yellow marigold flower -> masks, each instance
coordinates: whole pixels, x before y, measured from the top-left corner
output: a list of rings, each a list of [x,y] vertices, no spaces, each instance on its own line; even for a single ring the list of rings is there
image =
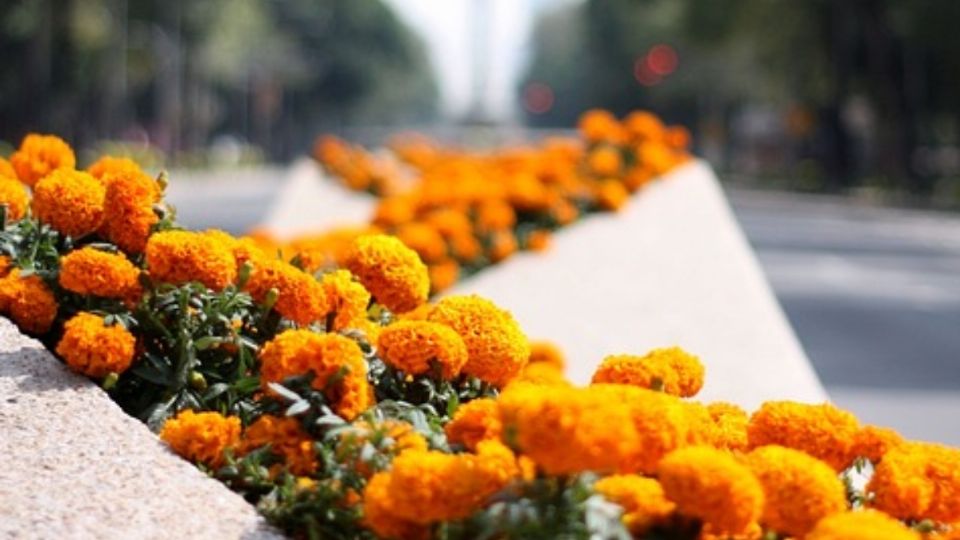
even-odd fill
[[[921,540],[921,535],[907,527],[902,523],[880,512],[869,510],[864,511],[854,511],[830,515],[821,520],[811,532],[804,539],[806,540]]]
[[[309,475],[314,473],[317,468],[316,454],[313,441],[303,429],[298,419],[291,417],[279,417],[271,415],[263,415],[247,427],[243,432],[238,451],[242,455],[270,444],[272,453],[282,457],[287,469],[295,475]]]
[[[137,163],[131,159],[124,157],[117,157],[104,155],[88,167],[86,171],[91,175],[99,180],[104,181],[108,175],[124,175],[131,174],[146,175]]]
[[[263,346],[260,353],[261,365],[261,380],[266,389],[268,382],[281,383],[284,379],[313,372],[312,387],[326,391],[335,411],[349,421],[374,404],[366,377],[366,364],[361,350],[355,341],[337,334],[318,334],[308,330],[298,329],[285,331]],[[333,388],[327,388],[329,379],[342,371],[347,371]]]
[[[430,263],[439,261],[446,257],[447,251],[446,243],[442,235],[434,228],[424,223],[412,222],[400,225],[395,234],[405,245],[417,252],[423,262]]]
[[[7,177],[0,173],[0,205],[6,206],[6,215],[8,221],[17,221],[23,218],[26,214],[27,209],[30,203],[30,199],[24,186],[15,178]]]
[[[918,520],[929,519],[944,523],[960,522],[960,450],[934,444],[910,442],[902,444],[889,450],[877,466],[867,488],[874,496],[871,506],[899,519]]]
[[[326,293],[328,304],[328,317],[333,314],[333,326],[330,330],[340,330],[348,328],[356,328],[362,325],[367,319],[367,308],[370,303],[371,295],[360,283],[356,282],[350,272],[343,270],[338,270],[322,275],[321,284]]]
[[[736,405],[724,402],[715,402],[707,405],[707,410],[715,426],[713,445],[725,449],[739,451],[746,450],[748,445],[747,435],[748,415],[743,409]]]
[[[384,235],[369,235],[356,238],[344,264],[360,281],[379,303],[396,313],[401,313],[412,310],[425,302],[428,296],[430,287],[428,270],[415,252],[407,247],[398,239]]]
[[[282,260],[261,260],[255,265],[250,277],[244,287],[258,303],[264,302],[271,290],[275,289],[278,294],[274,309],[283,317],[301,325],[306,325],[323,319],[328,312],[330,307],[326,291],[323,285],[311,275]]]
[[[6,159],[0,156],[0,176],[6,177],[14,180],[18,180],[18,175],[16,171],[10,162]]]
[[[643,357],[628,355],[616,355],[605,358],[594,374],[592,383],[603,383],[628,384],[662,391],[669,394],[684,397],[690,397],[696,395],[702,387],[704,379],[704,367],[698,358],[677,347],[653,350]]]
[[[626,475],[611,475],[598,480],[594,485],[594,490],[610,501],[622,507],[624,511],[622,520],[633,535],[642,535],[653,526],[668,520],[675,510],[676,505],[666,498],[662,487],[657,480],[637,475],[630,474]]]
[[[380,538],[391,540],[426,540],[429,536],[429,527],[398,517],[393,505],[394,500],[390,491],[392,477],[390,473],[382,472],[374,475],[366,485],[363,495],[363,524]]]
[[[21,329],[29,333],[38,334],[44,334],[49,330],[56,317],[59,307],[53,293],[43,280],[35,274],[22,278],[20,269],[16,268],[0,281],[0,307],[5,307],[11,317]]]
[[[860,429],[856,434],[853,449],[853,455],[857,457],[863,457],[875,464],[881,461],[884,455],[890,450],[904,443],[904,439],[893,429],[867,425]]]
[[[793,537],[802,538],[823,518],[829,515],[846,511],[848,507],[845,487],[834,470],[827,464],[802,452],[779,446],[772,445],[755,449],[747,456],[746,463],[763,487],[765,499],[761,523],[779,533]]]
[[[478,444],[476,454],[451,454],[435,451],[405,451],[395,459],[391,470],[387,474],[387,496],[390,500],[387,506],[395,517],[422,525],[465,518],[483,506],[491,496],[508,485],[520,472],[514,455],[507,447],[496,441],[483,441]]]
[[[554,366],[562,371],[565,367],[565,358],[563,353],[558,346],[550,342],[544,341],[534,341],[530,343],[530,356],[528,362],[529,364],[544,363]]]
[[[471,451],[475,450],[479,442],[486,440],[499,440],[504,429],[500,418],[499,407],[495,400],[487,398],[479,398],[471,401],[458,407],[452,419],[444,428],[448,441],[453,444],[459,444]]]
[[[452,296],[443,299],[433,307],[427,317],[429,321],[446,325],[462,337],[468,351],[468,359],[463,368],[463,372],[497,386],[503,386],[519,373],[529,358],[530,350],[527,339],[510,313],[499,308],[491,302],[476,296]]]
[[[764,403],[751,417],[748,426],[748,439],[750,448],[774,444],[802,451],[827,463],[839,471],[848,467],[853,459],[852,448],[859,425],[854,415],[828,404],[813,405],[787,401],[772,401]]]
[[[127,370],[132,363],[135,353],[136,338],[125,328],[118,324],[106,326],[102,317],[90,313],[80,312],[64,324],[64,333],[55,350],[73,370],[95,378],[101,378],[111,373],[120,374]]]
[[[429,265],[428,269],[431,285],[431,293],[437,293],[449,288],[455,284],[459,278],[460,271],[460,267],[457,262],[451,259],[446,259],[439,262]]]
[[[717,534],[737,534],[743,532],[760,517],[763,507],[764,497],[761,485],[748,468],[727,452],[710,447],[697,446],[675,450],[662,459],[658,468],[658,477],[668,499],[676,503],[679,513],[699,519],[710,526]]]
[[[48,224],[60,233],[76,238],[80,238],[96,231],[101,225],[104,214],[106,189],[98,180],[86,173],[67,169],[58,169],[38,181],[34,186],[32,209],[35,216],[42,222]]]
[[[220,290],[235,281],[237,274],[236,262],[230,249],[214,238],[203,233],[173,230],[160,232],[150,236],[146,246],[146,262],[150,275],[157,281],[174,284],[198,282],[213,290]]]
[[[460,336],[448,326],[432,322],[408,320],[396,322],[386,327],[380,332],[377,344],[381,356],[385,363],[410,375],[420,375],[430,373],[435,362],[440,369],[440,377],[449,380],[457,377],[467,360],[467,348]]]
[[[227,417],[215,412],[195,412],[187,408],[165,422],[159,435],[162,440],[166,442],[175,453],[192,462],[199,462],[211,467],[218,467],[223,463],[225,450],[237,448],[240,440],[241,425],[239,418],[232,416]]]
[[[78,294],[112,298],[128,298],[137,294],[140,289],[139,280],[140,270],[121,253],[111,253],[88,247],[73,251],[61,257],[60,264],[59,284],[65,289]]]
[[[75,154],[68,144],[58,137],[51,135],[43,135],[31,133],[24,138],[18,150],[11,156],[10,161],[20,181],[32,187],[40,180],[55,170],[62,169],[73,169],[76,164]]]
[[[160,201],[161,191],[157,183],[141,171],[122,167],[110,169],[104,168],[102,180],[106,186],[104,209],[104,217],[100,234],[126,252],[139,254],[144,251],[153,227],[160,219],[153,209],[154,204]]]

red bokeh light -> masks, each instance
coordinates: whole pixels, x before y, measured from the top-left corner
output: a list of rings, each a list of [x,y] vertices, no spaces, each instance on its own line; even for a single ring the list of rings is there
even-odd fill
[[[646,56],[645,61],[646,66],[650,72],[661,77],[672,74],[678,68],[679,59],[677,53],[671,46],[664,44],[658,44],[650,49]]]
[[[645,56],[635,60],[633,73],[634,77],[641,86],[654,86],[662,82],[662,77],[656,73],[652,72],[647,65],[647,60]]]
[[[536,82],[532,82],[525,87],[523,93],[523,106],[530,114],[543,114],[551,110],[555,102],[555,96],[551,87],[547,84]]]

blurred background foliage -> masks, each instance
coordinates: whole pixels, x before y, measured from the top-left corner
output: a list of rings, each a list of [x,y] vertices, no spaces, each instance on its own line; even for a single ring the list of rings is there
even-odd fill
[[[189,162],[190,151],[206,147],[216,135],[230,135],[275,158],[284,158],[305,147],[319,129],[332,129],[344,124],[423,122],[434,115],[437,91],[423,43],[379,0],[322,1],[317,0],[4,0],[0,15],[0,139],[16,142],[27,130],[55,132],[81,145],[112,138],[148,142]]]

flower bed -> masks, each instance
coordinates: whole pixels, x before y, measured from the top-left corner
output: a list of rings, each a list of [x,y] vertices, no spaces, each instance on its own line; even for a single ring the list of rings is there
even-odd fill
[[[491,538],[565,537],[716,538],[806,537],[815,539],[951,537],[960,518],[960,450],[903,440],[889,430],[860,425],[853,416],[832,406],[769,401],[750,415],[732,404],[694,401],[705,377],[701,361],[677,348],[603,358],[589,386],[576,388],[563,378],[562,355],[547,344],[530,344],[511,315],[481,297],[453,296],[428,304],[429,274],[419,255],[391,236],[363,235],[344,242],[342,269],[313,272],[264,252],[254,240],[214,231],[180,231],[162,200],[163,178],[155,182],[130,161],[105,158],[79,172],[68,146],[58,139],[29,137],[7,165],[0,161],[0,195],[9,216],[0,237],[4,266],[0,283],[0,309],[26,332],[39,336],[69,367],[96,380],[126,411],[148,423],[172,449],[253,502],[270,521],[296,537]]]

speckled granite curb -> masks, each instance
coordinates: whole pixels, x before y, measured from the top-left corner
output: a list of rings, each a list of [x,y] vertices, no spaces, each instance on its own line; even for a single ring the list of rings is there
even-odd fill
[[[250,539],[280,538],[243,499],[168,451],[144,425],[124,413],[94,384],[67,371],[41,344],[20,334],[13,324],[0,317],[0,534],[0,538],[140,539],[183,538]]]

